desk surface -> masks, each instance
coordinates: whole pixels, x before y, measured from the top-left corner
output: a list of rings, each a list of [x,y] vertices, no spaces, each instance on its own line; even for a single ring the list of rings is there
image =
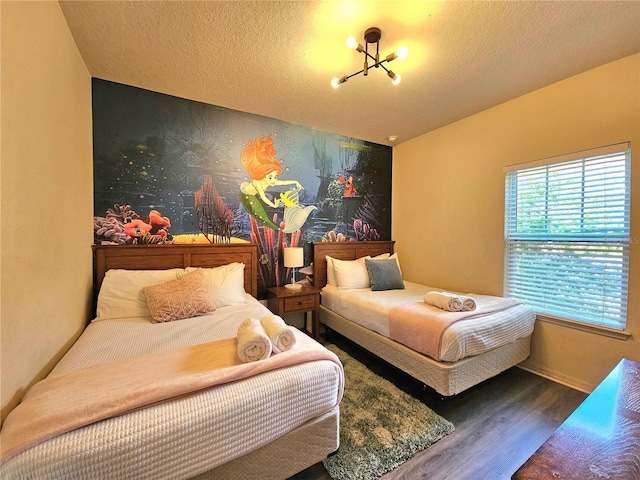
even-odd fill
[[[640,479],[640,363],[624,358],[559,428],[515,474],[512,478],[517,480],[546,478],[553,479]]]

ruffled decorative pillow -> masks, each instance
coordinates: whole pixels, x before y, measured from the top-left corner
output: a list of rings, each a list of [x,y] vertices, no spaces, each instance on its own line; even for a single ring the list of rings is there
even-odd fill
[[[165,322],[193,317],[213,312],[215,307],[210,298],[205,281],[204,275],[201,269],[197,269],[178,278],[161,284],[145,287],[143,289],[152,318],[153,323]]]

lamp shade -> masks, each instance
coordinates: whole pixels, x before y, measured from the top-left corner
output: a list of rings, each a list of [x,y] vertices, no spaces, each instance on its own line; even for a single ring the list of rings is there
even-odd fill
[[[287,248],[284,248],[284,267],[302,267],[304,264],[304,256],[302,247],[291,247]]]

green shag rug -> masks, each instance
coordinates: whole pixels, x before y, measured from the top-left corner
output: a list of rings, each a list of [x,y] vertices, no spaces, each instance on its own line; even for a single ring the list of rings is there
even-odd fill
[[[333,480],[373,480],[392,470],[413,456],[454,431],[454,426],[415,398],[402,391],[390,382],[377,375],[362,364],[334,345],[329,344],[327,348],[334,352],[340,359],[344,366],[345,378],[344,396],[340,405],[340,448],[322,462]]]

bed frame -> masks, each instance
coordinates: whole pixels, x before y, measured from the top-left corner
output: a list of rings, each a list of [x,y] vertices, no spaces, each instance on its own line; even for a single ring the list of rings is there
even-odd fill
[[[518,340],[480,355],[465,358],[455,362],[440,362],[413,350],[397,342],[365,328],[328,309],[320,304],[320,322],[328,328],[337,332],[422,382],[444,396],[454,395],[502,372],[526,359],[530,352],[530,336]],[[326,255],[343,260],[352,260],[367,255],[374,256],[383,253],[393,253],[395,241],[371,241],[367,242],[313,242],[314,287],[323,288],[327,281],[327,268]]]
[[[122,269],[155,270],[175,268],[198,267],[212,268],[235,262],[241,262],[245,264],[244,276],[245,291],[256,297],[258,292],[257,283],[257,245],[248,243],[235,243],[231,244],[197,245],[166,244],[152,245],[94,245],[94,291],[97,296],[105,274],[110,269]]]
[[[285,479],[321,461],[339,447],[339,409],[337,405],[333,410],[320,417],[313,419],[266,445],[254,451],[192,478],[200,480],[211,479],[233,479],[244,480],[248,478],[273,479]],[[106,271],[110,269],[133,269],[142,270],[193,267],[211,268],[234,262],[243,262],[245,266],[245,291],[257,297],[258,252],[257,245],[246,243],[235,243],[231,244],[199,245],[180,245],[176,244],[156,245],[93,245],[94,271],[94,295],[96,299]]]

